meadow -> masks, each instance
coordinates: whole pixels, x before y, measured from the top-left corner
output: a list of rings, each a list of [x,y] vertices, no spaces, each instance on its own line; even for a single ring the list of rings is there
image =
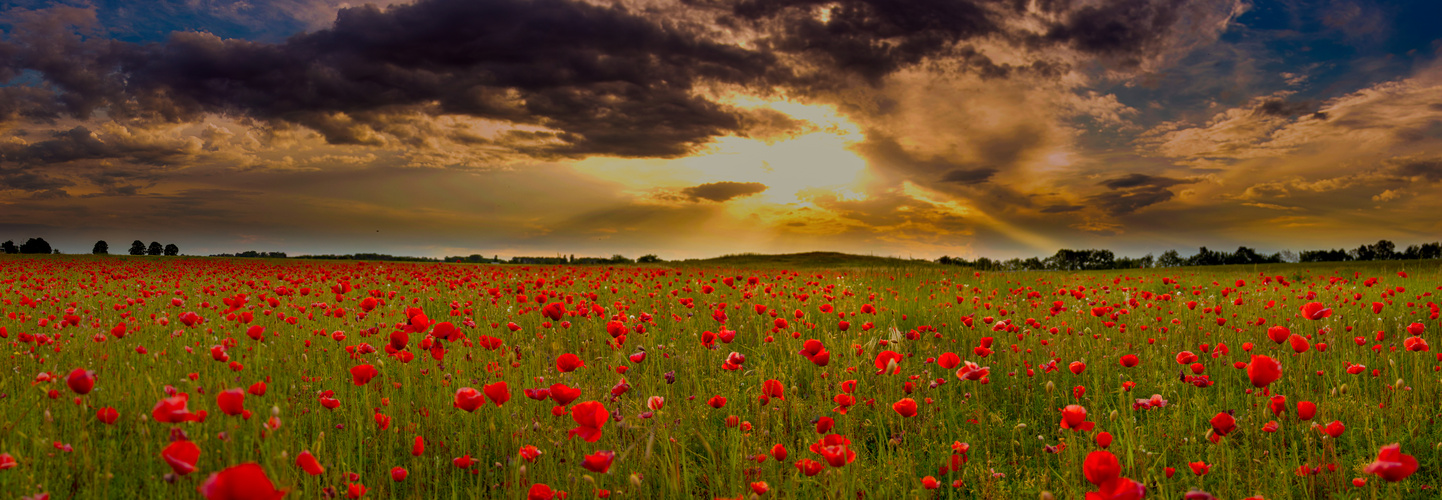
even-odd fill
[[[832,268],[804,266],[500,266],[168,257],[0,256],[0,342],[10,360],[0,381],[0,499],[189,498],[800,498],[860,499],[927,498],[1186,499],[1438,498],[1442,452],[1442,354],[1427,345],[1441,330],[1442,261],[1413,261],[1144,269],[1088,272],[982,272],[934,265]]]

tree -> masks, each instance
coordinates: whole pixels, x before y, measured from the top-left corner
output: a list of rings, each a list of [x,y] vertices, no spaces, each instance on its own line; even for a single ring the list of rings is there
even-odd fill
[[[163,250],[165,256],[177,256],[179,252],[178,246],[172,243],[166,245]]]
[[[42,238],[31,238],[25,243],[20,246],[20,253],[25,254],[48,254],[52,253],[52,249],[49,243]]]
[[[1156,267],[1179,267],[1185,265],[1185,263],[1176,250],[1168,250],[1158,257],[1156,263]]]
[[[654,254],[649,254],[641,256],[637,260],[637,262],[642,263],[658,263],[663,261],[659,257]]]
[[[0,251],[6,254],[14,254],[19,253],[19,249],[17,245],[12,240],[8,240],[0,244]]]
[[[139,240],[135,240],[132,244],[129,250],[129,255],[136,256],[145,255],[146,251],[146,246],[143,242]]]
[[[101,240],[96,242],[91,253],[95,254],[100,255],[108,254],[108,244],[105,240]]]
[[[152,256],[157,256],[162,255],[163,251],[162,245],[157,242],[152,242],[149,244],[146,254]]]

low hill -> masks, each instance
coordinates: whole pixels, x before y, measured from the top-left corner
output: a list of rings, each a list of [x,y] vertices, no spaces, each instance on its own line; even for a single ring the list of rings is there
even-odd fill
[[[715,267],[766,267],[785,268],[808,267],[842,268],[849,267],[899,267],[932,266],[938,265],[928,260],[846,254],[837,252],[807,252],[790,254],[757,254],[749,253],[728,255],[712,258],[677,261],[673,264]]]

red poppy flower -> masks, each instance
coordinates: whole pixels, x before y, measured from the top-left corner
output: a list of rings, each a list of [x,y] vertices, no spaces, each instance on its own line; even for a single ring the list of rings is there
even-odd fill
[[[97,411],[97,419],[108,425],[113,425],[118,418],[118,413],[116,409],[112,407],[104,407]]]
[[[1293,334],[1288,338],[1291,348],[1297,353],[1305,352],[1310,349],[1311,345],[1305,338],[1297,334]]]
[[[375,377],[379,375],[379,371],[372,365],[366,364],[351,367],[350,372],[353,378],[353,384],[357,386],[364,386]]]
[[[788,451],[783,444],[778,443],[771,448],[770,453],[776,461],[781,462],[786,459],[788,455]]]
[[[470,454],[466,454],[461,457],[454,458],[452,462],[454,466],[463,469],[468,469],[476,462],[468,455]]]
[[[780,381],[773,379],[768,379],[763,382],[762,394],[768,398],[785,399],[784,394],[784,386]]]
[[[727,398],[717,395],[715,395],[707,400],[707,404],[715,409],[719,409],[725,406],[727,402]]]
[[[511,397],[507,382],[500,381],[493,384],[483,386],[484,394],[498,407],[509,401]]]
[[[1213,431],[1220,436],[1226,436],[1237,428],[1235,419],[1231,414],[1224,412],[1218,412],[1210,421]]]
[[[167,423],[176,423],[200,420],[198,415],[190,412],[187,408],[188,395],[182,393],[176,396],[165,398],[159,401],[152,410],[152,419],[158,422]]]
[[[1195,462],[1189,462],[1189,467],[1194,474],[1198,476],[1204,475],[1208,473],[1211,467],[1212,466],[1201,461],[1197,461]]]
[[[424,452],[425,447],[423,438],[420,436],[416,436],[414,442],[411,452],[412,456],[421,456]]]
[[[815,429],[818,434],[823,434],[831,430],[834,426],[834,420],[830,417],[819,417],[815,424]]]
[[[1280,344],[1286,341],[1291,334],[1290,330],[1286,326],[1277,325],[1269,328],[1266,333],[1269,339],[1275,343]]]
[[[1332,310],[1317,302],[1309,302],[1301,306],[1301,312],[1304,317],[1310,320],[1319,320],[1332,316]]]
[[[1069,370],[1075,375],[1079,375],[1084,371],[1086,367],[1085,363],[1078,361],[1073,361],[1068,366]]]
[[[1302,401],[1297,404],[1298,418],[1304,421],[1310,420],[1315,416],[1317,408],[1315,403],[1307,401]]]
[[[400,466],[396,466],[391,469],[390,473],[391,477],[394,482],[401,482],[405,480],[408,475],[408,471],[404,468]]]
[[[1086,457],[1083,464],[1084,475],[1089,482],[1098,486],[1113,480],[1120,476],[1120,463],[1113,453],[1105,451],[1092,451]]]
[[[533,462],[543,454],[535,445],[526,445],[519,448],[519,453],[523,459],[524,459],[528,462]]]
[[[1418,463],[1415,457],[1401,453],[1400,444],[1391,444],[1381,448],[1376,460],[1364,467],[1363,472],[1376,475],[1390,482],[1401,481],[1414,473],[1418,467]]]
[[[485,403],[485,397],[478,391],[473,388],[466,387],[457,390],[454,397],[453,406],[468,412],[474,411]]]
[[[172,469],[175,474],[183,476],[195,471],[200,452],[198,446],[193,442],[186,440],[179,440],[171,443],[162,450],[162,458]]]
[[[593,454],[585,455],[582,467],[593,472],[604,474],[608,471],[612,464],[614,459],[614,452],[609,450],[597,452]]]
[[[1189,351],[1182,351],[1177,354],[1176,359],[1177,363],[1181,365],[1187,365],[1195,362],[1199,359],[1197,355]]]
[[[1247,366],[1246,371],[1250,381],[1255,387],[1261,388],[1265,387],[1281,378],[1281,367],[1279,362],[1269,356],[1261,355],[1251,355],[1251,361]]]
[[[1086,420],[1087,413],[1085,408],[1079,405],[1069,405],[1062,409],[1063,418],[1059,425],[1064,429],[1069,429],[1075,431],[1091,431],[1094,427],[1094,423]]]
[[[324,469],[315,457],[308,450],[304,450],[297,455],[296,461],[296,465],[309,475],[313,476],[317,476],[324,473]]]
[[[573,437],[580,435],[586,442],[595,442],[602,436],[601,428],[610,417],[610,412],[600,403],[593,400],[575,405],[571,412],[572,417],[578,426],[569,431],[568,436]]]
[[[811,451],[821,455],[831,467],[841,467],[854,461],[856,456],[856,452],[849,448],[850,440],[844,436],[837,434],[828,434],[819,442],[810,446]]]
[[[819,473],[825,468],[824,464],[808,459],[799,459],[794,465],[800,472],[809,477],[814,476]]]
[[[81,368],[75,368],[67,377],[66,382],[68,387],[77,394],[84,395],[92,391],[95,385],[95,373]]]
[[[893,410],[900,415],[907,418],[915,416],[917,413],[917,402],[911,398],[903,398],[892,405]]]
[[[1324,427],[1324,432],[1335,439],[1341,436],[1345,430],[1345,426],[1339,421],[1334,420]]]
[[[13,456],[8,453],[0,453],[0,470],[5,470],[13,468],[19,465]]]
[[[245,393],[243,389],[238,388],[234,388],[220,392],[217,396],[217,405],[221,411],[227,415],[234,416],[241,415],[244,410],[244,403]]]
[[[958,379],[977,381],[986,379],[989,374],[989,367],[982,367],[973,362],[967,361],[955,374]]]
[[[877,374],[887,373],[890,374],[897,374],[900,370],[899,364],[902,360],[902,356],[898,353],[893,351],[887,350],[878,354],[874,361],[874,365],[877,370]]]
[[[585,366],[585,363],[577,355],[570,353],[565,353],[556,358],[556,366],[559,371],[564,373],[573,371],[578,368]]]
[[[1108,432],[1101,432],[1096,435],[1096,442],[1098,446],[1103,449],[1109,448],[1113,441],[1113,436]]]
[[[1139,356],[1132,354],[1126,354],[1128,355],[1123,355],[1120,359],[1121,366],[1129,368],[1137,366],[1139,363]]]
[[[564,406],[568,405],[573,401],[579,398],[581,391],[579,388],[573,388],[562,384],[558,383],[550,386],[549,391],[550,396],[557,405]]]
[[[282,498],[286,492],[277,489],[258,464],[251,462],[227,468],[210,476],[196,489],[209,500],[274,500]]]

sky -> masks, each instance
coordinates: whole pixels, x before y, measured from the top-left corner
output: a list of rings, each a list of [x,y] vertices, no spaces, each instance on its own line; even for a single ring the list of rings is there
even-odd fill
[[[1100,248],[1131,256],[1247,246],[1263,252],[1353,247],[1385,238],[1404,246],[1442,239],[1442,20],[1442,3],[1430,1],[1265,0],[419,0],[415,2],[311,0],[0,0],[0,240],[42,237],[65,253],[85,253],[100,239],[120,253],[134,240],[169,242],[194,255],[253,250],[308,254],[606,256],[655,254],[665,259],[820,250],[919,258],[1048,256],[1063,248]]]

